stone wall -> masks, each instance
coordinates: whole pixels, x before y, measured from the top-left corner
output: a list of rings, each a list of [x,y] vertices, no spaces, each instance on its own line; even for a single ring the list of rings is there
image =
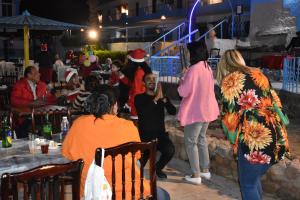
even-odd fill
[[[300,200],[300,163],[298,159],[290,160],[287,159],[275,165],[270,168],[267,173],[262,179],[263,189],[265,192],[275,194],[279,197],[283,199],[296,200]],[[233,158],[233,154],[231,146],[229,142],[222,137],[222,133],[221,129],[209,129],[207,133],[208,137],[207,138],[209,146],[210,157],[211,163],[211,171],[214,173],[222,176],[236,181],[238,180],[237,173],[237,166],[236,162]],[[183,131],[177,121],[172,120],[166,122],[166,127],[171,139],[174,143],[176,149],[175,156],[177,158],[188,162],[188,158],[185,150],[183,136]]]

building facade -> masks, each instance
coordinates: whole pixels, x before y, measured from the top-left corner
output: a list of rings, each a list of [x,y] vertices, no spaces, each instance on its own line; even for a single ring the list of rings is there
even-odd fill
[[[114,0],[99,0],[97,9],[98,15],[98,24],[102,29],[102,38],[106,38],[104,42],[137,41],[152,41],[160,35],[165,33],[180,23],[188,21],[189,14],[196,0]],[[195,28],[206,29],[208,24],[215,24],[226,17],[234,16],[235,20],[239,19],[248,27],[242,28],[247,31],[249,25],[249,20],[250,0],[239,0],[235,1],[231,0],[203,0],[197,8],[193,19]],[[228,33],[231,24],[231,19],[228,20]],[[183,29],[181,34],[186,34],[188,29]],[[237,13],[237,8],[241,9],[238,15]],[[172,40],[172,36],[167,39]]]

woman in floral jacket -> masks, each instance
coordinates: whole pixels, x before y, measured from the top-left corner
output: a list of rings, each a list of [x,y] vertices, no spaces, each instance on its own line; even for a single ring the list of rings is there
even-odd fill
[[[282,106],[279,98],[276,93],[271,87],[269,80],[258,68],[253,68],[247,67],[244,60],[239,52],[235,50],[227,50],[224,54],[219,64],[217,78],[221,84],[222,100],[222,126],[227,137],[233,145],[233,150],[238,159],[238,170],[241,192],[244,200],[256,200],[261,199],[262,191],[260,179],[270,166],[282,159],[285,155],[289,153],[289,147],[286,128],[283,122],[284,115],[281,111]]]

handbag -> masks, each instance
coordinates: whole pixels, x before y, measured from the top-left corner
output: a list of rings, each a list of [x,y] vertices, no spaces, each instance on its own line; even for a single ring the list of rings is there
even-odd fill
[[[84,193],[84,200],[111,200],[112,196],[112,191],[110,186],[104,174],[103,164],[104,162],[104,155],[105,151],[106,150],[102,149],[101,162],[101,166],[96,165],[94,159],[93,161],[89,168],[85,184]]]

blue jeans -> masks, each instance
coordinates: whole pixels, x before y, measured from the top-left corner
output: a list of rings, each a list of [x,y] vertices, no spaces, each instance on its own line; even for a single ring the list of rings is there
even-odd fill
[[[263,176],[264,175],[271,165],[269,164],[252,164],[244,157],[243,153],[239,148],[238,155],[238,171],[240,187],[241,192],[243,200],[260,200],[262,199],[262,195],[261,176]]]

